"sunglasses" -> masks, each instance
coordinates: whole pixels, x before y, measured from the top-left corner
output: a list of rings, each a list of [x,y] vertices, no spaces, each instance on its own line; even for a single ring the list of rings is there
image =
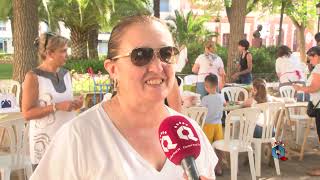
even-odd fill
[[[44,52],[46,50],[48,42],[51,37],[56,36],[56,34],[51,32],[46,32],[46,37],[44,47]]]
[[[178,48],[170,46],[166,46],[164,47],[163,47],[156,49],[145,47],[137,48],[133,49],[130,53],[122,55],[118,55],[112,58],[111,59],[111,60],[115,60],[124,57],[131,57],[131,61],[134,65],[139,66],[143,66],[149,64],[156,54],[158,56],[161,61],[167,63],[167,64],[171,64],[175,63],[175,58],[174,58],[179,52]]]
[[[56,36],[56,34],[51,32],[47,32],[45,33],[45,37],[44,52],[46,50],[48,42],[51,37]],[[39,37],[37,37],[34,42],[34,45],[37,49],[39,46]]]

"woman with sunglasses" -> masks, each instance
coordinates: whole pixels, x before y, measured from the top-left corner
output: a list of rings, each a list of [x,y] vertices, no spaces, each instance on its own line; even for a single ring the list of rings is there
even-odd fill
[[[49,33],[45,33],[35,40],[35,44],[38,48],[39,57],[42,61],[39,66],[27,73],[23,84],[22,103],[22,111],[25,119],[30,122],[29,138],[30,144],[30,154],[33,167],[35,168],[39,162],[56,132],[61,126],[76,116],[74,110],[79,109],[82,105],[82,99],[73,99],[71,80],[69,72],[62,67],[65,63],[67,55],[67,46],[68,40],[61,36]]]
[[[313,105],[316,106],[316,118],[315,116],[317,132],[319,140],[318,142],[320,143],[320,102],[319,104],[320,98],[320,47],[318,46],[314,46],[308,50],[307,54],[311,64],[314,66],[310,76],[307,81],[307,86],[292,85],[296,91],[302,91],[306,93],[310,93],[310,101],[311,99]],[[319,167],[314,169],[307,173],[310,175],[315,176],[320,176],[320,165]]]
[[[158,129],[163,119],[169,116],[179,114],[164,105],[164,100],[167,96],[175,81],[173,64],[178,53],[177,49],[174,45],[173,39],[165,23],[154,17],[141,15],[128,17],[124,19],[113,28],[108,45],[108,54],[105,66],[114,82],[114,87],[117,91],[116,95],[110,100],[102,102],[83,113],[61,129],[31,178],[33,180],[54,180],[58,179],[79,180],[102,179],[133,180],[137,179],[174,180],[183,178],[183,171],[180,166],[176,166],[167,159],[160,145],[158,135]],[[214,168],[217,162],[217,158],[212,148],[201,129],[195,122],[191,121],[197,131],[202,145],[200,155],[196,161],[201,175],[214,178]]]

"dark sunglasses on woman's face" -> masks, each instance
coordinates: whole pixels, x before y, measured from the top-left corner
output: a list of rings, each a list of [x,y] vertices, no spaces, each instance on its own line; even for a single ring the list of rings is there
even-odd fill
[[[178,48],[170,46],[165,46],[167,47],[163,47],[156,49],[145,47],[137,48],[133,49],[130,53],[122,55],[118,55],[110,59],[115,60],[123,57],[127,57],[129,56],[131,57],[131,61],[134,65],[138,66],[142,66],[146,65],[150,63],[154,57],[154,55],[158,55],[156,56],[159,57],[160,60],[166,63],[171,64],[175,63],[175,59],[174,56],[178,54],[179,54],[179,52]]]

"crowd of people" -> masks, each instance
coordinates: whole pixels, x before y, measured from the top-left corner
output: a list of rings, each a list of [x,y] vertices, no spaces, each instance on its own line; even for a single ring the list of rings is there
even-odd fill
[[[158,129],[163,119],[175,115],[181,115],[182,106],[181,93],[181,80],[174,72],[180,72],[187,61],[187,49],[185,45],[177,47],[168,28],[162,20],[151,16],[141,15],[127,17],[118,23],[112,30],[108,44],[108,56],[104,63],[104,67],[108,72],[113,83],[114,95],[110,100],[106,100],[78,115],[77,111],[83,106],[83,97],[73,97],[70,73],[64,67],[67,57],[68,40],[60,35],[49,33],[42,34],[35,42],[41,62],[39,66],[28,72],[23,83],[22,110],[24,118],[30,122],[30,155],[34,171],[31,180],[54,179],[138,179],[146,178],[153,179],[177,179],[186,178],[182,168],[168,161],[158,140]],[[196,163],[202,180],[211,179],[223,174],[222,169],[223,153],[212,148],[211,144],[215,141],[223,139],[223,128],[222,124],[223,108],[226,104],[225,96],[219,92],[225,87],[226,79],[225,66],[221,58],[216,53],[216,44],[210,40],[204,44],[204,53],[199,55],[195,60],[192,70],[197,76],[196,91],[201,97],[201,105],[208,108],[208,112],[203,129],[194,121],[188,118],[198,134],[201,142],[201,151]],[[315,106],[320,100],[320,46],[311,47],[307,53],[312,69],[308,79],[308,66],[293,54],[288,46],[278,46],[275,68],[279,82],[279,87],[290,85],[298,92],[311,95],[301,99],[298,93],[298,100],[310,100]],[[249,98],[243,102],[243,107],[250,107],[256,104],[282,100],[268,94],[266,80],[253,77],[252,73],[254,58],[249,50],[250,45],[247,40],[243,39],[238,42],[239,56],[237,62],[237,71],[230,77],[234,83],[253,85]],[[316,105],[316,125],[320,143],[320,105]],[[262,131],[262,126],[258,121],[254,133],[255,138],[261,137]],[[312,175],[320,176],[320,167],[308,172]],[[320,33],[314,37],[320,45]],[[177,63],[177,58],[180,52],[180,57]]]

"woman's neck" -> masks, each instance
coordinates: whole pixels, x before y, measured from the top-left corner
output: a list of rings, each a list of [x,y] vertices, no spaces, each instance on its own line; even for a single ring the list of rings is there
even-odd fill
[[[39,67],[41,69],[48,72],[56,73],[59,69],[59,67],[46,62],[42,63]]]
[[[117,112],[115,120],[120,122],[123,121],[130,127],[158,127],[162,119],[163,119],[169,115],[169,113],[165,107],[163,103],[159,102],[158,104],[152,103],[149,104],[145,103],[129,103],[127,99],[125,101],[122,97],[116,96],[115,97],[111,99],[110,104],[111,108],[117,109],[116,112]]]

